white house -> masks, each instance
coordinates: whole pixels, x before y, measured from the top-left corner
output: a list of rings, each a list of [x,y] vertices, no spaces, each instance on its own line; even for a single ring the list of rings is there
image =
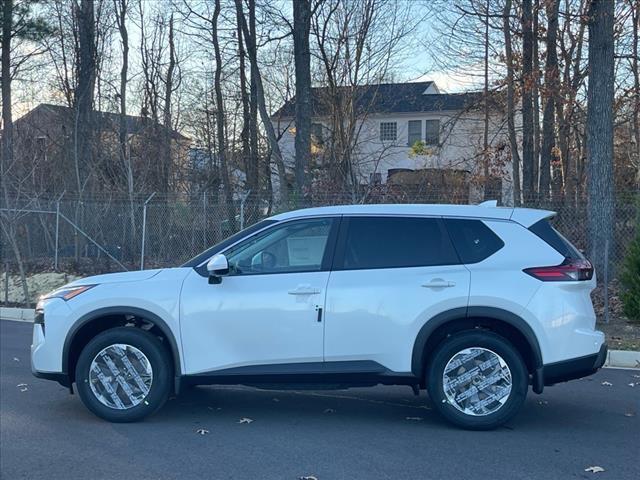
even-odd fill
[[[484,101],[481,93],[442,94],[434,82],[382,84],[355,87],[347,92],[354,101],[356,116],[353,155],[354,175],[360,185],[393,182],[400,175],[403,179],[433,177],[433,172],[454,173],[453,177],[470,179],[483,173]],[[486,194],[492,197],[501,196],[504,204],[512,204],[512,178],[505,115],[497,105],[490,107],[488,140],[491,148],[491,191]],[[312,88],[312,151],[322,152],[332,134],[331,125],[335,123],[335,102],[341,101],[330,97],[326,88]],[[295,97],[272,115],[272,121],[281,138],[279,143],[286,165],[293,169],[295,154]],[[482,192],[473,186],[473,182],[465,181],[469,201],[476,201],[482,198]],[[432,185],[432,188],[449,189],[445,181],[444,185]]]

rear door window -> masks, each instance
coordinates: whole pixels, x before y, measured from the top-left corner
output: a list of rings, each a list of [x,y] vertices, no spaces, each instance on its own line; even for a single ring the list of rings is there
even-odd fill
[[[445,223],[451,237],[456,250],[461,260],[465,264],[470,264],[477,263],[487,258],[492,255],[503,247],[504,243],[485,223],[480,220],[470,219],[458,219],[446,218]]]
[[[436,218],[398,217],[345,217],[346,236],[337,255],[337,269],[350,270],[395,268],[460,264],[457,256],[441,220]]]

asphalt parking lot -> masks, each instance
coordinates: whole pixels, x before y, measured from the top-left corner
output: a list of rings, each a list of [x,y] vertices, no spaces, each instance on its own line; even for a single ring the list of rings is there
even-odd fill
[[[173,399],[156,415],[138,424],[110,424],[96,418],[85,409],[77,396],[55,383],[32,377],[29,364],[30,324],[0,320],[0,478],[7,479],[293,479],[304,477],[323,479],[564,479],[583,478],[640,479],[640,371],[606,369],[589,378],[549,388],[541,395],[530,394],[522,412],[506,426],[493,432],[466,432],[448,426],[429,408],[426,396],[415,397],[407,387],[382,387],[336,391],[263,391],[245,387],[198,387]],[[595,466],[605,469],[595,474],[584,470]]]

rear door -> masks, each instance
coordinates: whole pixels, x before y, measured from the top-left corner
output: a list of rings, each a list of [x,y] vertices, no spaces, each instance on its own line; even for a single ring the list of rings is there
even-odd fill
[[[455,308],[465,308],[468,300],[470,273],[460,262],[440,217],[344,216],[341,226],[334,263],[327,290],[325,321],[325,361],[374,361],[393,371],[410,372],[413,345],[419,330],[427,321],[442,312]]]

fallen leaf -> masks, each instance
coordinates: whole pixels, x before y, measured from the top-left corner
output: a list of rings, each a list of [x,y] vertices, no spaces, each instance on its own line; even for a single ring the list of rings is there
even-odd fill
[[[201,435],[205,435],[210,433],[209,430],[200,428],[202,429],[197,429],[196,432],[197,433]]]
[[[605,469],[599,466],[592,466],[587,468],[583,471],[588,472],[595,473],[604,472],[605,470]]]
[[[330,408],[328,408],[323,411],[324,414],[331,414],[335,413],[335,410]]]
[[[20,361],[19,358],[15,357],[13,357],[13,361],[18,362]]]
[[[612,383],[607,381],[603,381],[601,384],[601,385],[606,386],[612,386]]]
[[[635,386],[635,383],[631,382],[633,383],[629,383],[628,386],[633,387]]]
[[[244,423],[249,424],[255,420],[252,419],[243,417],[236,423],[242,424]]]
[[[421,417],[406,417],[406,420],[413,421],[421,421],[424,419]]]

